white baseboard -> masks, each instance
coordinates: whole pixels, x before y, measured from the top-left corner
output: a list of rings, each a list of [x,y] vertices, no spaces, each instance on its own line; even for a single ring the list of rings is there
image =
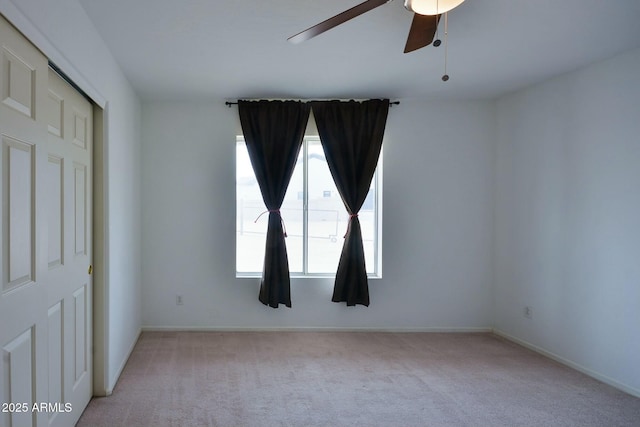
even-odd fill
[[[494,328],[492,332],[499,336],[529,349],[533,351],[574,369],[587,375],[597,380],[614,387],[640,399],[640,390],[631,386],[620,382],[612,378],[588,368],[531,343]]]
[[[142,332],[376,332],[399,333],[493,333],[492,327],[439,327],[417,328],[386,328],[364,327],[351,327],[347,328],[331,327],[227,327],[204,327],[200,326],[186,327],[164,326],[142,326]]]
[[[139,329],[137,333],[136,338],[131,345],[127,352],[126,356],[123,360],[121,364],[113,377],[111,378],[106,390],[106,396],[110,396],[112,393],[126,365],[142,333],[142,329]]]

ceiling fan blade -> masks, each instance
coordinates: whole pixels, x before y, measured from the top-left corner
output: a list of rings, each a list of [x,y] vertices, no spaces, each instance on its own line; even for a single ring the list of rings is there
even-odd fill
[[[408,53],[426,46],[432,43],[441,15],[421,15],[416,13],[414,16],[405,48],[404,53]]]
[[[380,6],[392,0],[368,0],[339,14],[288,38],[288,41],[295,43],[300,43],[327,31],[343,23]]]

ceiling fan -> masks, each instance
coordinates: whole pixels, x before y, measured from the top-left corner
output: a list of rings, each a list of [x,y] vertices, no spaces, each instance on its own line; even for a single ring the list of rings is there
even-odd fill
[[[404,52],[405,53],[411,52],[431,44],[434,38],[441,15],[461,4],[465,0],[405,0],[404,5],[406,9],[414,13],[414,17],[410,29]],[[393,0],[368,0],[288,38],[291,43],[299,43],[316,36]]]

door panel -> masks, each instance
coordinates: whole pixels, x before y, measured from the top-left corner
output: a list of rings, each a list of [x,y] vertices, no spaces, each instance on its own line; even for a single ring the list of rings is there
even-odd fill
[[[75,255],[86,255],[86,249],[87,201],[87,182],[86,166],[78,163],[74,163],[74,208],[75,236]]]
[[[48,60],[0,16],[0,160],[1,174],[0,196],[2,213],[0,271],[0,347],[2,351],[2,368],[0,372],[0,402],[20,403],[22,411],[0,412],[0,426],[21,426],[46,425],[47,415],[31,411],[33,403],[47,400],[48,371],[47,367],[48,339],[46,272],[46,252],[42,252],[47,242],[44,212],[40,205],[44,199],[43,175],[39,172],[45,152],[46,127],[39,119],[43,109],[48,79]]]
[[[92,282],[88,268],[91,264],[92,198],[92,104],[48,67],[48,60],[0,15],[0,162],[2,225],[0,229],[0,345],[2,356],[0,374],[0,403],[13,403],[14,411],[0,413],[0,426],[73,426],[91,398]]]
[[[4,287],[5,291],[30,282],[34,280],[35,253],[33,244],[34,228],[35,223],[34,218],[33,200],[35,199],[35,181],[34,158],[35,150],[31,144],[7,137],[4,138],[5,152],[4,177],[6,184],[6,209],[8,214],[5,219],[6,223],[6,251],[8,272],[7,281]]]
[[[91,320],[92,282],[88,269],[91,264],[91,205],[92,105],[53,71],[49,69],[48,88],[48,107],[52,108],[47,116],[47,149],[50,192],[47,213],[47,221],[51,238],[48,248],[48,304],[51,308],[60,302],[63,322],[63,340],[61,361],[63,375],[55,379],[62,382],[64,402],[72,403],[74,409],[72,421],[76,422],[91,396],[92,390],[91,338],[92,325]],[[64,414],[59,414],[51,421],[51,425],[63,425],[70,422]],[[59,232],[60,241],[56,240]]]
[[[74,344],[75,376],[75,383],[81,380],[86,373],[87,367],[86,340],[87,327],[87,315],[86,286],[82,286],[73,294],[74,300],[74,325],[75,339]]]
[[[35,75],[36,69],[31,62],[26,61],[18,54],[13,53],[10,46],[3,46],[2,55],[3,68],[5,69],[2,81],[3,90],[2,102],[8,106],[30,118],[35,118],[34,94],[36,93],[36,82]]]
[[[65,398],[63,377],[64,337],[63,306],[64,301],[60,301],[48,309],[48,326],[49,330],[48,343],[48,369],[49,379],[48,400],[52,402],[65,402]],[[53,418],[56,414],[52,414],[49,418]]]
[[[63,265],[64,243],[64,238],[63,234],[64,228],[63,222],[64,216],[64,195],[63,191],[64,183],[64,159],[51,154],[48,156],[47,179],[47,195],[48,217],[47,225],[48,227],[48,265],[49,269],[55,268]]]
[[[34,424],[34,414],[31,407],[24,404],[34,402],[34,394],[33,384],[36,377],[35,367],[32,362],[34,357],[35,350],[34,341],[34,328],[30,328],[18,336],[3,347],[3,370],[5,374],[4,388],[8,391],[11,398],[11,402],[18,405],[14,407],[10,414],[10,426],[29,426]]]

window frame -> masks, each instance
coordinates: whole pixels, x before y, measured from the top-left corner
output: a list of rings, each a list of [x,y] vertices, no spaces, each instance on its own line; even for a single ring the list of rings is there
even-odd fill
[[[303,217],[302,256],[302,271],[290,271],[290,278],[335,278],[336,272],[330,273],[309,272],[309,222],[308,218],[309,196],[309,142],[316,142],[321,143],[318,135],[305,135],[302,143],[301,150],[303,160],[303,186],[302,191],[303,195],[302,202]],[[374,233],[373,256],[374,264],[373,271],[366,274],[369,279],[382,279],[382,221],[383,193],[382,189],[383,181],[383,154],[381,150],[376,169],[371,183],[375,183],[374,190]],[[238,271],[237,256],[237,245],[238,231],[236,228],[235,239],[235,278],[252,278],[261,277],[263,271],[252,272]],[[239,144],[245,145],[244,135],[236,135],[236,150]],[[236,200],[235,217],[237,222],[238,217],[237,180],[235,196]],[[237,158],[234,165],[237,169]],[[288,245],[287,250],[291,250]]]

